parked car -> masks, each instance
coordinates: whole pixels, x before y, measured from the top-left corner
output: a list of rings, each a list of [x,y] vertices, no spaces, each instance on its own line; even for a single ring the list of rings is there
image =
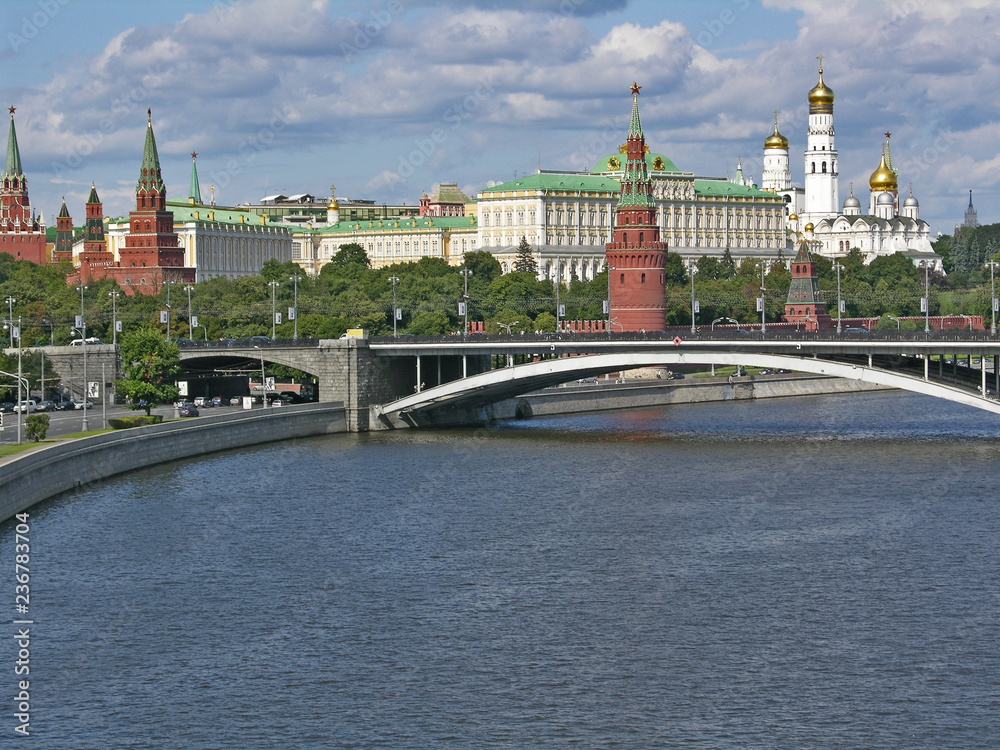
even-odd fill
[[[178,409],[178,417],[195,417],[199,416],[199,412],[197,408],[193,405],[186,405]]]
[[[200,407],[204,406],[205,401],[205,397],[199,396],[194,398],[194,406],[196,407]]]
[[[578,379],[577,382],[581,384],[590,383],[597,383],[597,378],[592,376],[593,377],[587,377]]]
[[[72,408],[76,410],[80,410],[89,409],[93,407],[93,403],[89,401],[78,401],[74,400],[72,403]]]
[[[224,399],[220,396],[216,396],[211,399],[212,406],[229,406],[229,400]]]
[[[26,401],[22,401],[16,409],[22,413],[34,413],[36,410],[36,404],[32,401],[28,400]]]
[[[849,336],[864,337],[869,335],[869,331],[864,328],[852,327],[848,327],[843,330],[844,335]]]
[[[64,400],[60,400],[54,402],[54,409],[58,411],[68,410],[66,409],[72,408],[72,402]]]
[[[95,337],[89,337],[85,340],[87,345],[98,345],[102,344],[101,340]],[[70,342],[70,346],[76,347],[84,344],[84,339],[75,339]]]
[[[13,413],[15,410],[15,406],[13,402],[4,402],[0,407],[0,412],[9,413]]]
[[[232,397],[229,402],[231,406],[237,406],[242,404],[242,398],[238,397]]]
[[[38,411],[47,412],[56,410],[56,405],[53,401],[49,400],[44,400],[37,404],[36,409]]]
[[[271,339],[265,336],[252,336],[250,339],[251,344],[270,343]]]

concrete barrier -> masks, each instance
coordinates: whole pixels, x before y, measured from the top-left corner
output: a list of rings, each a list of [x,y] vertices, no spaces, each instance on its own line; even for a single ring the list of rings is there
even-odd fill
[[[140,468],[214,452],[288,439],[348,431],[345,411],[342,403],[318,403],[208,416],[113,432],[44,446],[0,460],[0,521],[5,520],[41,501],[77,487]]]

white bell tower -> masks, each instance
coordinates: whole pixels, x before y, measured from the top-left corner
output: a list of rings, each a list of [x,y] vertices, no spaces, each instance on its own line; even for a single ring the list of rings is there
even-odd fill
[[[838,185],[838,157],[834,141],[833,105],[835,93],[823,82],[822,55],[818,55],[820,62],[818,83],[809,93],[809,119],[807,143],[805,154],[805,205],[802,220],[813,223],[837,215],[839,210]]]

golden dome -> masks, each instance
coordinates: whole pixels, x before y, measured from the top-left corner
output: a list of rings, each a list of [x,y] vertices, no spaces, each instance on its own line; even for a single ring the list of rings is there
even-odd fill
[[[871,191],[896,191],[898,186],[896,176],[888,167],[885,160],[885,154],[883,153],[878,167],[872,174],[869,181]]]
[[[777,123],[777,110],[774,113],[774,131],[772,135],[765,139],[764,146],[765,149],[775,148],[782,149],[788,149],[788,139],[779,133]]]
[[[813,232],[814,230],[814,225],[810,222],[805,225],[804,230],[806,232]]]
[[[794,213],[789,216],[789,221],[798,221],[799,217],[798,218],[797,214]]]
[[[810,114],[818,114],[825,113],[832,114],[834,98],[834,92],[824,84],[822,68],[819,69],[819,80],[816,86],[809,91],[808,98],[810,109]]]
[[[328,210],[339,210],[340,206],[336,199],[334,197],[329,203],[327,207]]]

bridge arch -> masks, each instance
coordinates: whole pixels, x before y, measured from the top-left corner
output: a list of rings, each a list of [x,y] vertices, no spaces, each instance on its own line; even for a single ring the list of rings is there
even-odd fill
[[[740,365],[765,368],[784,368],[801,372],[851,379],[883,386],[911,391],[1000,414],[1000,402],[984,398],[972,391],[889,370],[816,358],[746,352],[677,351],[598,354],[544,360],[491,371],[442,384],[376,407],[375,414],[394,415],[402,413],[460,406],[487,405],[543,388],[587,377],[637,368],[692,364],[703,365]]]

